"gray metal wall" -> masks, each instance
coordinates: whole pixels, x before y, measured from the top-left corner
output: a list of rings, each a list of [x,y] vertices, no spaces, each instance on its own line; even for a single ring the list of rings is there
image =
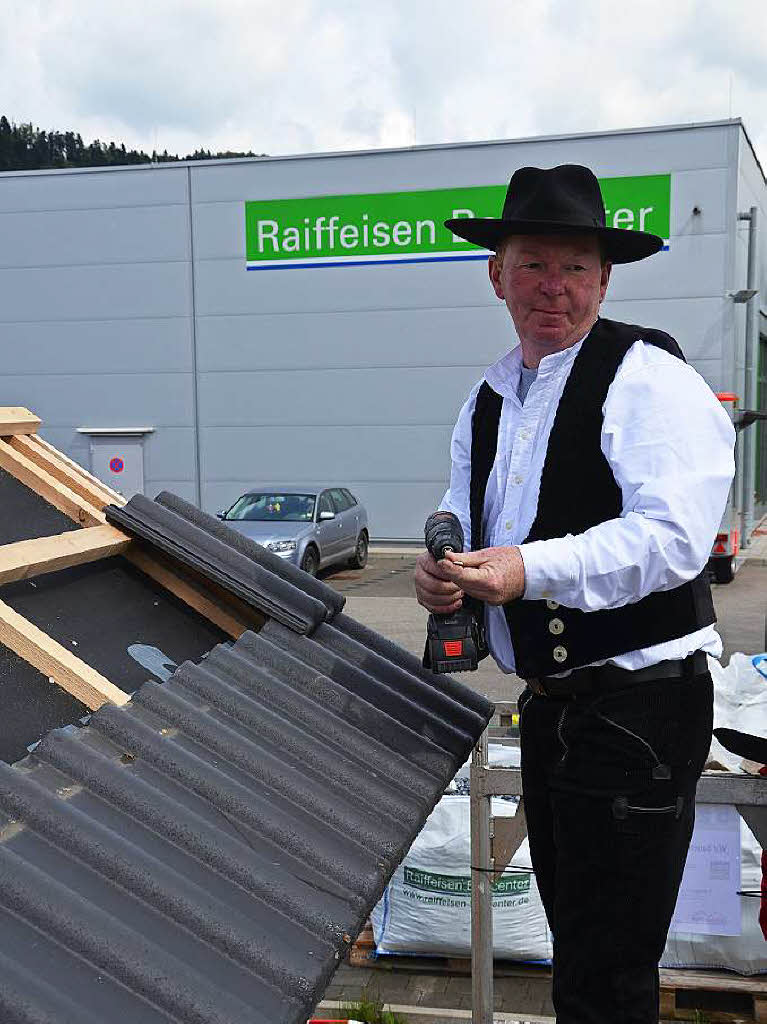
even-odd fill
[[[732,387],[736,317],[726,293],[735,277],[738,152],[743,130],[736,122],[688,128],[384,152],[87,172],[0,175],[0,340],[4,365],[0,404],[28,405],[44,418],[49,440],[87,462],[86,443],[76,426],[155,426],[146,440],[146,489],[149,495],[166,486],[194,500],[196,493],[195,417],[198,413],[201,503],[209,511],[220,507],[257,482],[345,483],[369,505],[374,538],[417,538],[447,479],[449,432],[466,393],[485,368],[515,341],[507,313],[491,293],[482,262],[292,269],[245,272],[244,200],[500,184],[521,164],[587,163],[601,176],[672,173],[671,250],[635,266],[614,269],[605,315],[668,329],[714,388]]]
[[[44,436],[87,466],[89,462],[88,438],[75,432],[78,426],[155,426],[145,450],[145,477],[148,494],[167,486],[192,499],[195,491],[192,349],[192,309],[188,185],[187,168],[148,168],[137,171],[28,173],[0,175],[0,350],[2,354],[0,404],[24,405],[38,412],[45,422]]]

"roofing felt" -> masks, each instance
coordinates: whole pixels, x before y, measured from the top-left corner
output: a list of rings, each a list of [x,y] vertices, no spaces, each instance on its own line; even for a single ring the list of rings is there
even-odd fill
[[[198,659],[226,637],[220,630],[120,556],[0,586],[0,599],[130,694],[148,679],[147,666],[135,659],[138,647],[156,652],[156,659],[172,669],[186,659]],[[51,728],[77,722],[89,709],[9,649],[0,645],[0,759],[10,763],[26,755],[28,745],[40,740]],[[54,535],[81,528],[17,479],[0,469],[0,544]]]
[[[233,643],[219,645],[199,664],[184,662],[165,685],[148,681],[125,707],[103,706],[84,727],[54,730],[14,769],[0,764],[0,1019],[10,1024],[44,1021],[85,1024],[116,1017],[129,1022],[182,1021],[186,1024],[296,1024],[305,1021],[389,878],[489,718],[493,706],[471,694],[472,711],[444,694],[438,676],[430,681],[407,674],[337,625],[322,625],[315,641],[273,622]]]

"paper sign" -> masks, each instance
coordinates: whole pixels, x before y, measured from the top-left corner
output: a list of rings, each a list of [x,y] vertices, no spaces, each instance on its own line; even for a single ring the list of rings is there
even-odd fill
[[[739,894],[741,876],[740,839],[740,816],[735,806],[723,805],[697,804],[696,809],[696,821],[677,903],[670,931],[707,935],[739,935],[741,931],[741,907]]]

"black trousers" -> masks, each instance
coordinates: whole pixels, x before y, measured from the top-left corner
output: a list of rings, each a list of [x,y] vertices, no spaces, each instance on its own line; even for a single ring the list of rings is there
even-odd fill
[[[602,694],[555,699],[525,691],[519,700],[523,787],[532,863],[554,941],[553,998],[559,1024],[657,1024],[659,996],[658,966],[672,917],[693,828],[695,788],[709,750],[712,728],[713,690],[709,673],[686,679],[664,679]]]

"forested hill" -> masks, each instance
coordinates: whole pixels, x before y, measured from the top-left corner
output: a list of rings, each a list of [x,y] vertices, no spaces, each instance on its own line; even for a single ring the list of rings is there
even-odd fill
[[[264,155],[251,152],[213,152],[201,149],[183,157],[166,152],[148,154],[140,150],[126,149],[125,144],[107,143],[95,140],[86,144],[79,133],[41,130],[29,123],[17,124],[10,122],[3,114],[0,118],[0,171],[121,165],[171,161],[245,157]]]

